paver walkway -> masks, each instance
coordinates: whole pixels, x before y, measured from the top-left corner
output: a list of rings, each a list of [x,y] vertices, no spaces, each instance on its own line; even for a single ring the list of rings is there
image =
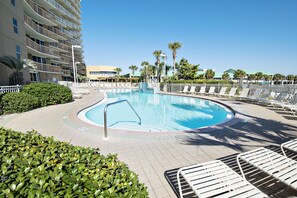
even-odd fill
[[[103,128],[87,124],[80,120],[76,117],[77,113],[82,109],[99,101],[103,98],[103,94],[93,91],[88,95],[84,96],[83,99],[77,100],[68,104],[47,107],[20,114],[15,114],[1,117],[0,122],[0,126],[24,132],[33,129],[45,136],[53,136],[58,140],[69,142],[72,144],[89,147],[99,147],[102,154],[114,153],[118,153],[118,158],[128,164],[129,167],[138,174],[141,181],[145,183],[149,190],[150,197],[177,197],[165,178],[164,173],[169,170],[184,166],[208,161],[263,146],[278,144],[286,140],[290,137],[297,137],[297,121],[285,119],[283,116],[267,108],[262,106],[235,101],[210,97],[228,105],[237,111],[237,122],[230,126],[221,126],[211,130],[199,130],[194,132],[154,133],[110,130],[110,136],[109,140],[103,140]]]

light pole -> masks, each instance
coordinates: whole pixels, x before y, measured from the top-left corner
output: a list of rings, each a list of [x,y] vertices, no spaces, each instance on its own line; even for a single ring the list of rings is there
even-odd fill
[[[76,82],[76,72],[75,67],[74,52],[74,48],[76,48],[80,49],[82,47],[78,45],[72,45],[72,56],[73,68],[74,82],[75,84]]]
[[[161,57],[164,57],[164,67],[163,70],[165,71],[163,71],[165,75],[166,69],[167,59],[167,55],[164,53],[160,54]],[[162,74],[161,76],[161,82],[162,80]]]
[[[81,63],[79,62],[75,62],[75,77],[76,75],[75,83],[78,83],[78,78],[77,69],[77,65]]]

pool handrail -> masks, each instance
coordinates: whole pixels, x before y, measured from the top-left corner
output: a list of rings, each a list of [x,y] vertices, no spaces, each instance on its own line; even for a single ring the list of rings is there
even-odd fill
[[[128,102],[127,103],[131,108],[134,112],[138,118],[139,120],[138,124],[141,125],[141,121],[142,122],[140,117],[131,104],[128,100],[124,99],[125,100],[120,100],[115,102],[109,103],[105,106],[104,111],[104,139],[108,139],[107,126],[107,110],[109,106],[120,103],[124,102]]]

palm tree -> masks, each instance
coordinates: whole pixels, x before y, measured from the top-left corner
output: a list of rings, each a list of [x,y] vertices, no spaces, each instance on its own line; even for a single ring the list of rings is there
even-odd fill
[[[11,85],[19,84],[23,84],[23,73],[21,72],[24,68],[29,67],[33,69],[36,69],[36,66],[33,61],[26,59],[21,60],[12,56],[2,56],[4,57],[0,57],[0,63],[1,63],[9,68],[13,70],[13,72],[9,78],[9,79]]]
[[[144,60],[141,64],[142,67],[143,65],[144,69],[144,78],[146,83],[148,81],[147,76],[148,78],[148,74],[147,73],[149,72],[147,72],[149,64],[149,62],[145,61]]]
[[[253,81],[257,79],[256,75],[254,74],[250,74],[249,76],[248,74],[248,79],[249,81]]]
[[[182,46],[183,45],[179,42],[172,42],[174,43],[170,43],[169,42],[168,47],[172,52],[173,62],[173,68],[174,66],[173,71],[173,75],[175,75],[175,65],[177,53],[177,50],[181,48]]]
[[[159,80],[160,75],[161,76],[160,72],[162,71],[159,69],[160,65],[160,60],[162,52],[163,54],[162,50],[155,50],[153,53],[153,54],[156,58],[156,62],[155,65],[156,63],[157,76],[158,82]]]
[[[170,72],[171,66],[170,65],[166,65],[165,68],[165,74],[167,77],[169,70]]]
[[[246,76],[246,72],[242,70],[238,69],[239,70],[236,70],[234,74],[234,78],[239,79],[237,80],[242,81],[242,79]]]
[[[128,68],[132,70],[132,73],[134,79],[134,72],[138,70],[138,67],[134,65],[132,65]]]
[[[257,72],[256,74],[255,72],[255,76],[258,84],[259,80],[262,80],[263,78],[263,73],[261,72]]]
[[[215,72],[213,70],[209,69],[208,69],[205,74],[206,79],[213,79],[214,75],[215,77]]]
[[[229,80],[230,76],[229,73],[225,72],[224,72],[222,76],[222,79],[225,80]]]
[[[116,72],[117,80],[118,82],[119,80],[119,75],[122,70],[121,68],[115,68],[114,71]]]
[[[294,84],[294,75],[290,74],[289,76],[288,74],[286,78],[289,82],[290,80],[290,83]]]
[[[270,84],[270,80],[271,81],[273,77],[271,75],[263,74],[263,77],[266,82],[268,82],[268,84]]]
[[[273,80],[277,82],[282,81],[285,77],[281,74],[278,73],[273,76]]]

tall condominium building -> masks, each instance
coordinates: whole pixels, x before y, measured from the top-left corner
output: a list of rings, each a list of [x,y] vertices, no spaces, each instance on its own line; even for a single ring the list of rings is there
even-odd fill
[[[14,56],[21,59],[29,59],[33,61],[37,67],[36,69],[28,69],[23,72],[25,82],[32,81],[48,81],[73,80],[73,56],[75,64],[78,68],[77,70],[80,75],[86,75],[86,70],[84,64],[83,56],[81,26],[81,15],[80,0],[0,0],[0,56]],[[11,71],[4,66],[0,64],[0,85],[8,84],[8,79]]]

